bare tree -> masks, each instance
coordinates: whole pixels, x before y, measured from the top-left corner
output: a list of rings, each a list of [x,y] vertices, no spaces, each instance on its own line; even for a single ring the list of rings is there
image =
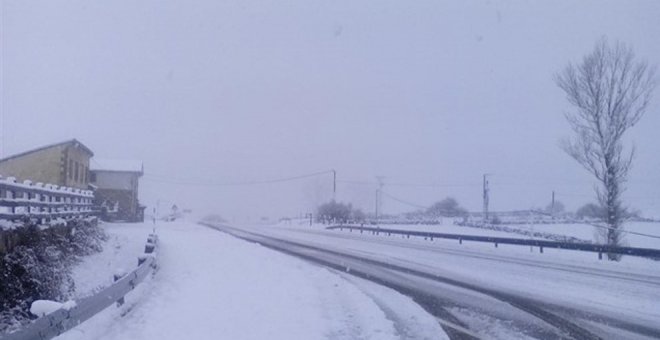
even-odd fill
[[[625,213],[621,198],[634,155],[634,146],[628,151],[624,149],[622,138],[625,132],[640,120],[647,108],[655,86],[655,68],[642,61],[636,61],[632,48],[620,42],[610,45],[604,37],[596,45],[593,51],[584,57],[580,64],[568,64],[566,68],[555,77],[556,84],[566,93],[569,103],[575,107],[574,111],[564,114],[575,134],[574,139],[562,141],[562,148],[600,181],[596,189],[598,201],[606,210],[605,221],[607,225],[607,245],[620,245],[622,224]],[[615,254],[608,254],[609,260],[619,260]]]

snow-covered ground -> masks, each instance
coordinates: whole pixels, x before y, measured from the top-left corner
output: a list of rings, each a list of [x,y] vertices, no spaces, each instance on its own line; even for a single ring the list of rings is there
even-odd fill
[[[160,240],[158,255],[159,271],[126,297],[126,304],[119,308],[113,306],[56,339],[86,339],[238,339],[441,339],[447,337],[434,318],[410,299],[394,291],[348,275],[323,268],[190,222],[174,222],[157,224],[156,230]],[[137,257],[142,251],[147,234],[154,228],[152,224],[104,224],[111,238],[103,252],[88,258],[74,270],[78,296],[86,296],[99,287],[111,283],[113,273],[119,269],[130,270],[136,265]]]
[[[520,233],[502,231],[455,225],[452,219],[442,219],[440,224],[429,225],[421,224],[396,224],[392,225],[384,224],[380,225],[381,228],[418,231],[424,231],[442,233],[517,238],[526,239],[532,238],[545,239],[538,236],[530,236]],[[559,235],[602,244],[603,239],[599,237],[598,232],[603,230],[592,225],[579,223],[569,223],[567,224],[529,224],[501,225],[513,229],[517,229],[523,232]],[[625,245],[633,247],[652,248],[660,249],[660,222],[627,222],[624,226],[623,240]],[[318,229],[322,229],[328,226],[314,223],[310,228],[308,220],[294,220],[290,222],[276,224],[277,227],[294,227]]]
[[[622,320],[629,318],[648,324],[656,323],[660,318],[660,306],[657,302],[660,298],[660,262],[626,255],[620,262],[600,260],[592,253],[555,249],[545,249],[544,253],[529,247],[501,245],[497,248],[488,243],[463,242],[460,246],[456,240],[437,239],[431,242],[420,237],[407,239],[400,236],[390,236],[334,230],[325,230],[323,226],[291,223],[272,226],[243,226],[244,229],[288,240],[325,248],[334,251],[362,256],[421,270],[431,270],[434,274],[495,289],[513,294],[539,299],[558,306],[573,306],[578,309],[613,315]],[[481,229],[452,226],[455,228],[480,231]],[[429,226],[441,228],[446,226]]]

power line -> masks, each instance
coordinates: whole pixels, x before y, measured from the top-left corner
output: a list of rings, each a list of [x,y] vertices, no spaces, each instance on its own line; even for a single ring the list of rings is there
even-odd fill
[[[393,196],[386,192],[382,191],[381,192],[382,194],[391,199],[400,203],[413,207],[426,210],[429,207],[424,206],[401,199]]]
[[[254,185],[271,184],[292,181],[333,173],[333,169],[324,171],[300,175],[275,179],[263,180],[258,180],[235,182],[218,182],[207,180],[185,180],[172,178],[164,176],[147,173],[145,173],[145,179],[157,182],[172,184],[185,185],[219,186],[243,186]]]
[[[607,230],[613,230],[624,233],[642,236],[651,238],[655,238],[660,239],[660,235],[655,235],[637,232],[632,231],[628,231],[624,229],[618,229],[600,225],[593,223],[587,222],[587,224],[592,226],[595,227]]]

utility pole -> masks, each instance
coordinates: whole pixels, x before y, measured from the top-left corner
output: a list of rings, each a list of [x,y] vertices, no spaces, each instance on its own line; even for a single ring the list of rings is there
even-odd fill
[[[332,169],[333,175],[333,201],[336,201],[336,170]]]
[[[553,189],[552,194],[551,209],[550,213],[553,220],[555,217],[555,192]]]
[[[490,174],[484,174],[483,177],[483,222],[485,225],[488,221],[489,191],[489,183],[487,177]]]
[[[376,197],[375,214],[376,224],[379,224],[379,213],[381,209],[380,205],[381,205],[382,198],[381,194],[384,183],[383,181],[384,177],[382,176],[376,176],[376,178],[378,182],[378,187],[376,191]]]

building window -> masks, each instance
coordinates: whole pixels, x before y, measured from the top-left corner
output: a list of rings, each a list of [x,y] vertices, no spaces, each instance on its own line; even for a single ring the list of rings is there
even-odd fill
[[[74,178],[75,182],[78,182],[79,180],[79,164],[78,162],[74,162],[75,164],[75,171]]]
[[[69,179],[72,180],[73,180],[73,160],[70,159],[69,162],[68,171]]]

